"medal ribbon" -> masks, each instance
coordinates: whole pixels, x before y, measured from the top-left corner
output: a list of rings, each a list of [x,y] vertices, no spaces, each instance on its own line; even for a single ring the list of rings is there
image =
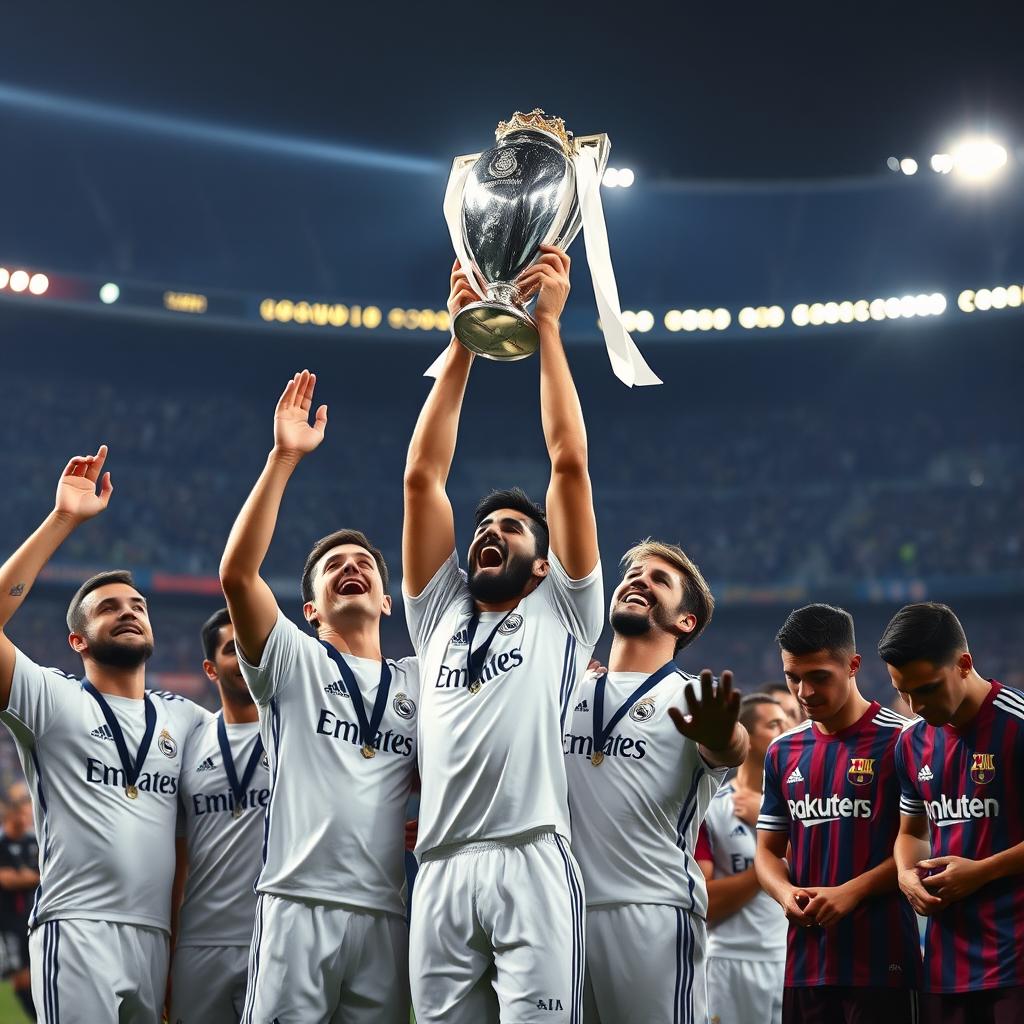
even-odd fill
[[[148,693],[144,694],[145,714],[145,731],[135,760],[133,761],[129,752],[121,725],[103,696],[87,678],[82,684],[84,689],[95,699],[112,734],[125,777],[125,790],[135,786],[151,745],[157,718],[156,709]]]
[[[227,734],[226,725],[222,713],[218,715],[217,730],[218,740],[224,763],[225,772],[235,801],[235,808],[240,809],[246,806],[246,795],[258,763],[264,752],[261,738],[257,735],[253,751],[245,768],[240,782],[238,778]]]
[[[479,625],[481,612],[474,608],[467,630],[467,685],[471,687],[474,682],[479,681],[479,675],[482,671],[491,645],[498,632],[508,619],[512,612],[508,612],[497,624],[477,651],[473,652],[472,645]]]
[[[369,720],[366,714],[365,705],[354,672],[344,659],[343,655],[330,645],[320,639],[321,645],[338,668],[351,698],[360,729],[360,736],[363,746],[375,749],[374,741],[386,708],[392,681],[392,674],[386,659],[382,658],[380,679],[373,708]]]
[[[593,722],[593,754],[603,750],[604,745],[612,731],[632,706],[663,679],[678,670],[674,661],[669,661],[641,683],[615,712],[607,724],[603,724],[605,689],[607,681],[607,673],[598,678],[595,684]]]

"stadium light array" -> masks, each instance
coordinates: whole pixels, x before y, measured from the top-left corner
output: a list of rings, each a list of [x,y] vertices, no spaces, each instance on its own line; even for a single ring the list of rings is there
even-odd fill
[[[664,326],[671,332],[685,331],[690,332],[697,331],[726,330],[732,322],[732,317],[728,309],[719,307],[714,309],[706,308],[699,309],[671,310],[664,316]]]
[[[303,301],[284,299],[264,298],[259,305],[259,316],[266,322],[309,324],[317,326],[327,326],[375,329],[383,322],[383,315],[379,307]]]
[[[619,169],[610,167],[605,170],[602,180],[602,183],[605,187],[612,188],[616,187],[627,188],[631,187],[635,180],[635,175],[632,169],[626,168]]]
[[[988,181],[1007,164],[1007,151],[1003,146],[993,140],[985,138],[968,138],[959,143],[951,152],[952,168],[958,176],[968,181],[978,183]]]
[[[968,289],[960,292],[957,302],[959,309],[966,313],[972,313],[978,311],[986,312],[992,309],[1019,308],[1024,304],[1024,286],[1017,284],[1006,286],[999,286],[974,290]]]
[[[44,273],[34,273],[29,280],[28,289],[32,295],[40,295],[45,294],[49,287],[49,279]]]
[[[450,317],[447,310],[415,309],[392,308],[388,313],[387,318],[388,326],[395,330],[448,331],[450,326]]]
[[[837,302],[798,304],[791,311],[790,318],[793,324],[799,327],[843,323],[861,322],[942,315],[947,307],[946,297],[940,293],[932,293],[884,298],[852,300]]]
[[[23,269],[10,270],[5,267],[0,266],[0,290],[8,289],[15,293],[29,292],[32,296],[42,296],[48,291],[50,283],[47,275],[39,272],[31,273]]]
[[[18,293],[25,291],[28,287],[30,280],[29,274],[23,270],[15,270],[10,274],[9,285],[11,291]]]
[[[653,329],[655,322],[654,314],[648,310],[633,311],[625,310],[622,313],[622,322],[627,332],[635,332],[646,333]]]
[[[106,282],[99,290],[98,296],[101,302],[108,305],[117,302],[120,296],[120,288],[115,282]]]
[[[741,327],[748,329],[780,328],[785,322],[785,313],[781,306],[774,305],[772,306],[744,307],[740,312],[738,318]]]

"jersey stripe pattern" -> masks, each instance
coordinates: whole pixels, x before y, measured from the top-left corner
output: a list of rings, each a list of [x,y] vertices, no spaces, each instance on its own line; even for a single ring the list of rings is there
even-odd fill
[[[949,725],[937,729],[918,719],[903,731],[895,757],[901,786],[901,812],[908,815],[926,815],[929,823],[931,857],[958,856],[978,861],[1024,842],[1024,693],[993,681],[990,691],[974,719],[962,730]],[[990,882],[975,893],[927,918],[924,989],[938,993],[956,993],[1024,985],[1024,961],[1019,954],[1024,923],[1024,888],[1018,875]]]
[[[899,825],[899,787],[895,772],[894,749],[907,720],[874,702],[855,724],[835,734],[824,734],[809,721],[775,739],[766,754],[764,797],[757,829],[787,833],[792,847],[790,873],[794,884],[801,887],[836,886],[867,872],[891,856]],[[920,959],[916,921],[910,906],[898,890],[862,901],[851,913],[829,928],[789,925],[785,985],[791,987],[830,985],[861,987],[918,987]]]

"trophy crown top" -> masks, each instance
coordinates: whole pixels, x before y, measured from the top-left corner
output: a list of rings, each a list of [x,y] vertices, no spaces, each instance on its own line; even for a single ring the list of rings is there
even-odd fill
[[[496,129],[495,137],[498,141],[514,131],[525,130],[541,131],[557,140],[567,157],[571,155],[572,147],[572,133],[566,129],[564,120],[559,117],[547,116],[542,109],[536,108],[529,113],[515,111],[508,121],[500,121]]]

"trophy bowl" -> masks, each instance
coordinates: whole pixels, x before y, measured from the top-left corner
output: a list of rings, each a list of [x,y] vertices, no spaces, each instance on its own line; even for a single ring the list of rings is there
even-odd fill
[[[537,108],[527,115],[517,111],[509,121],[498,124],[495,146],[480,154],[459,159],[472,164],[466,176],[461,205],[461,235],[467,256],[485,292],[485,297],[464,307],[454,318],[453,330],[460,342],[472,351],[491,360],[517,360],[529,356],[540,345],[537,325],[515,281],[538,258],[541,244],[567,248],[582,226],[573,157],[581,140],[574,141],[561,118],[548,117]],[[607,136],[587,137],[586,141],[599,140],[602,170],[608,155]]]

